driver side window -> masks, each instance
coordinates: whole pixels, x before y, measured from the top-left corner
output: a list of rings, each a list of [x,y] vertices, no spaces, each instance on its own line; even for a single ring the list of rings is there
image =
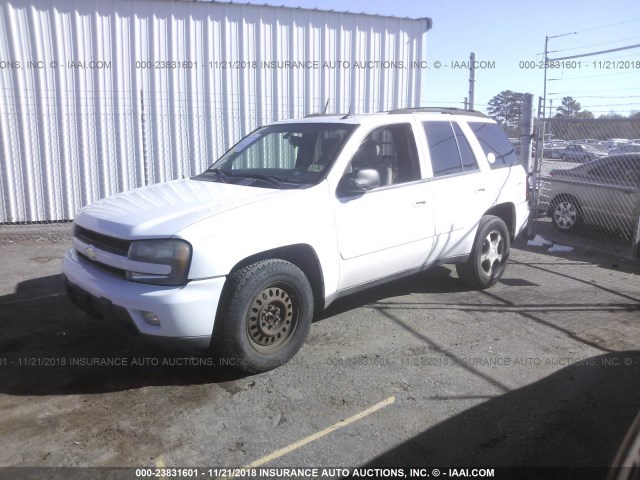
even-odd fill
[[[413,181],[421,178],[416,144],[411,125],[407,124],[398,124],[378,128],[369,133],[362,143],[351,161],[352,174],[363,169],[374,170],[380,175],[380,187]]]

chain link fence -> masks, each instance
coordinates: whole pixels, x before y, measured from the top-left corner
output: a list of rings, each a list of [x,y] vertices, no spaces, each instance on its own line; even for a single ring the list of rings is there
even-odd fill
[[[640,119],[545,119],[538,126],[535,168],[536,177],[533,223],[533,232],[555,243],[597,250],[630,258],[640,258]]]
[[[53,91],[50,97],[22,91],[19,101],[5,90],[0,97],[0,151],[9,152],[0,166],[0,224],[46,223],[69,222],[81,207],[107,196],[137,187],[193,175],[203,170],[244,135],[260,125],[286,118],[296,118],[324,109],[322,98],[281,104],[273,99],[245,99],[217,96],[195,98],[186,95],[173,98],[153,92],[142,91],[84,96],[79,108],[77,98]],[[536,180],[531,231],[553,242],[598,250],[632,258],[640,258],[640,119],[547,119],[539,123],[534,147]]]

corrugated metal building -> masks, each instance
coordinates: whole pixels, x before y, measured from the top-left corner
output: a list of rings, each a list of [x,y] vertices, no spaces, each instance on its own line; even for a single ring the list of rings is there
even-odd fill
[[[70,220],[81,207],[100,198],[140,186],[191,175],[203,170],[243,135],[265,123],[322,111],[328,101],[328,111],[372,112],[421,104],[421,61],[426,60],[426,33],[432,24],[430,18],[414,19],[261,5],[160,0],[3,0],[0,4],[0,223]]]

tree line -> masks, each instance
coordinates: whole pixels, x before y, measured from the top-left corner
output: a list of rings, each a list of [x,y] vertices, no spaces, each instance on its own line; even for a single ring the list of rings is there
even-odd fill
[[[555,108],[555,112],[548,120],[545,131],[553,139],[573,140],[589,138],[603,140],[610,138],[640,138],[640,112],[633,112],[627,117],[614,112],[596,117],[592,112],[583,109],[580,103],[571,96],[564,96],[560,106]],[[509,137],[520,137],[519,129],[521,118],[523,113],[524,93],[505,90],[493,97],[488,104],[488,115],[500,123],[505,129]],[[598,120],[609,120],[604,122]]]
[[[518,127],[522,116],[524,97],[524,93],[505,90],[496,95],[489,100],[487,111],[489,115],[505,127]],[[550,118],[561,118],[580,119],[587,120],[596,118],[594,114],[587,110],[583,110],[580,103],[571,96],[566,96],[562,98],[561,105],[555,108],[555,114]],[[636,119],[640,119],[640,112],[633,112],[628,118],[622,115],[614,112],[601,115],[597,119],[622,119],[627,118]]]

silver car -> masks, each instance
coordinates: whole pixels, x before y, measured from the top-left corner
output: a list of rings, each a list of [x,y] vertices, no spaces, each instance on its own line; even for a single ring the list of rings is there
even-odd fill
[[[623,154],[603,158],[569,169],[551,171],[548,177],[543,178],[543,189],[548,202],[548,213],[554,226],[561,231],[572,231],[583,223],[598,225],[605,228],[630,234],[636,230],[640,213],[640,154]]]
[[[627,144],[620,144],[614,148],[609,151],[609,155],[612,155],[628,153],[640,153],[640,143],[629,143]]]

